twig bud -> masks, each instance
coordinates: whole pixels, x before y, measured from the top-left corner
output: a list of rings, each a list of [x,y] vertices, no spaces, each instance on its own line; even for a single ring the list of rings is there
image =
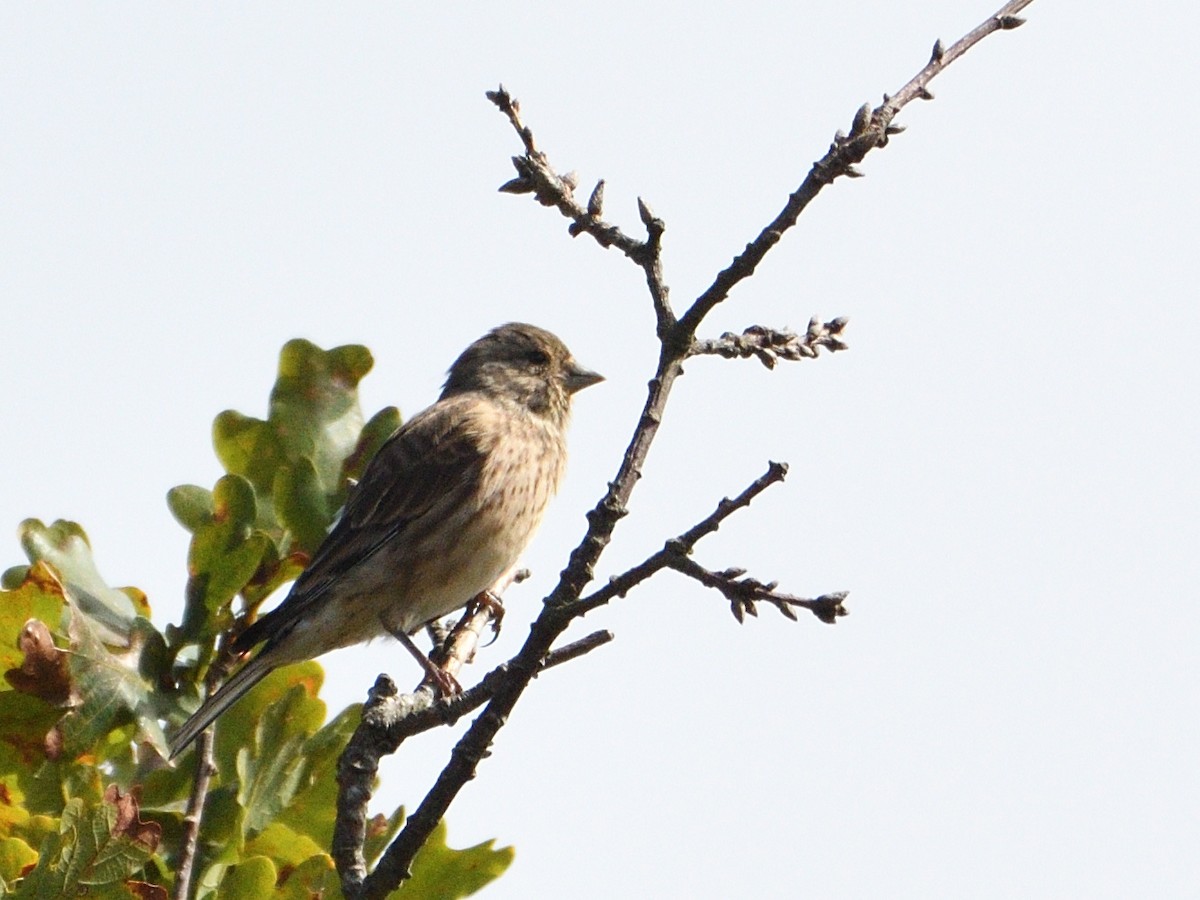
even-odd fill
[[[851,128],[851,136],[857,137],[864,133],[870,123],[872,111],[869,103],[864,103],[857,111],[854,117]]]
[[[518,177],[503,184],[497,191],[514,194],[521,194],[533,192],[535,189],[532,183],[527,179],[523,177]]]
[[[604,195],[605,183],[604,179],[599,179],[589,198],[587,209],[588,214],[591,218],[596,219],[600,218],[602,214]]]
[[[642,222],[648,229],[652,227],[656,218],[652,210],[646,202],[639,196],[637,200],[639,215]]]

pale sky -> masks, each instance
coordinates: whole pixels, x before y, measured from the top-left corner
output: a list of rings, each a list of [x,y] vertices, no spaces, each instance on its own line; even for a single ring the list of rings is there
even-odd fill
[[[764,612],[739,627],[721,597],[668,572],[574,629],[613,629],[617,641],[538,680],[448,816],[450,842],[515,844],[516,863],[483,897],[1186,897],[1200,893],[1197,673],[1200,669],[1198,412],[1200,317],[1190,258],[1197,235],[1195,8],[1113,8],[1040,0],[1020,30],[990,37],[931,85],[937,101],[910,106],[898,119],[910,129],[821,196],[761,267],[707,322],[705,337],[757,323],[802,328],[811,315],[849,317],[849,353],[777,368],[707,358],[690,363],[599,578],[638,562],[781,458],[792,475],[696,549],[707,567],[740,566],[801,596],[848,589],[851,615],[835,628]],[[491,326],[515,318],[549,327],[608,381],[577,398],[569,478],[527,560],[536,578],[509,593],[505,634],[483,653],[479,673],[514,652],[618,463],[654,368],[653,316],[639,270],[527,198],[498,194],[520,144],[483,92],[504,82],[558,169],[607,180],[606,216],[636,232],[638,194],[666,221],[665,277],[682,309],[775,213],[860,104],[897,90],[926,60],[935,37],[952,42],[1000,3],[869,3],[488,5],[137,4],[0,6],[0,293],[3,297],[1,535],[29,516],[80,521],[109,583],[146,589],[160,627],[180,616],[187,538],[162,499],[176,483],[211,484],[221,472],[209,444],[211,419],[226,407],[263,416],[280,346],[290,337],[368,344],[378,362],[361,390],[367,414],[393,403],[407,416],[432,401],[455,354]],[[391,641],[325,657],[331,709],[360,700],[380,670],[414,684],[417,668]],[[421,737],[385,766],[378,810],[418,801],[460,730]],[[0,567],[24,561],[10,537]]]

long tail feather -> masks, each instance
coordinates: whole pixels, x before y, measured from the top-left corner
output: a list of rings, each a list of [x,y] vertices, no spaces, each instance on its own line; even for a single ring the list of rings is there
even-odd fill
[[[170,758],[174,759],[188,747],[204,729],[262,679],[280,664],[272,658],[274,654],[262,652],[240,669],[211,696],[201,706],[183,725],[170,743]]]

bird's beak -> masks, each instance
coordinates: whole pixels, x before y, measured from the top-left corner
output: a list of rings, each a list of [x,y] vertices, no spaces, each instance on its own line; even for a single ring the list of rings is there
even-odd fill
[[[566,369],[565,384],[568,393],[572,394],[587,387],[605,380],[603,376],[593,371],[584,368],[572,360]]]

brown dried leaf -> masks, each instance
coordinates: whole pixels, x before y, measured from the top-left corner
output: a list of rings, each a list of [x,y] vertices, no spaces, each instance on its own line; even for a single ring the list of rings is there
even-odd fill
[[[141,821],[139,804],[135,792],[122,795],[118,785],[112,784],[105,790],[104,801],[115,806],[117,814],[110,833],[115,836],[123,835],[153,853],[157,848],[161,839],[161,827],[158,823]]]
[[[25,655],[21,667],[5,672],[5,678],[15,689],[39,698],[54,705],[63,705],[71,698],[71,682],[66,653],[55,646],[49,629],[41,620],[31,619],[25,623],[18,638],[18,647]]]

